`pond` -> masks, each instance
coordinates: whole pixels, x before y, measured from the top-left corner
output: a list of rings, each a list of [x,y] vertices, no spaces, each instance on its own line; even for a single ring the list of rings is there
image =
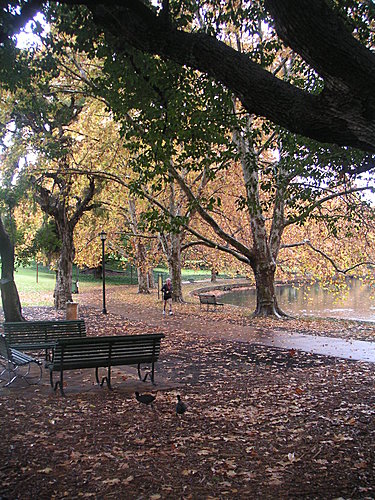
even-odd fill
[[[291,285],[281,285],[276,287],[276,294],[281,308],[286,312],[292,315],[302,315],[339,318],[346,319],[375,322],[375,290],[369,286],[363,284],[358,280],[350,280],[348,283],[348,291],[343,291],[338,295],[329,293],[321,288],[318,284],[310,285],[306,285],[296,288]],[[226,293],[219,298],[221,302],[238,306],[247,307],[255,309],[256,301],[255,290],[239,290]]]

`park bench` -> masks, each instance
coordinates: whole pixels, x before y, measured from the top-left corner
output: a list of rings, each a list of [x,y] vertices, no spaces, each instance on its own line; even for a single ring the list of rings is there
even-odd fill
[[[61,338],[57,340],[52,352],[52,359],[44,364],[50,371],[50,380],[51,386],[55,392],[59,386],[63,396],[63,374],[65,370],[95,368],[96,381],[102,387],[105,381],[111,390],[111,370],[112,366],[131,365],[137,365],[139,380],[146,381],[148,376],[154,386],[154,365],[159,356],[161,339],[165,338],[163,334],[147,334],[143,335],[110,336],[69,339]],[[142,379],[141,369],[141,364],[151,364],[151,370]],[[99,382],[99,368],[107,368],[107,375]],[[53,371],[60,371],[60,380],[53,384]]]
[[[5,366],[0,373],[0,379],[3,379],[3,375],[7,373],[9,381],[4,385],[7,386],[19,377],[25,379],[29,383],[28,377],[30,373],[31,365],[33,362],[39,366],[40,372],[39,381],[41,380],[42,374],[42,370],[41,361],[38,360],[24,353],[10,347],[5,335],[1,333],[0,338],[0,362]],[[19,369],[26,366],[27,366],[27,372],[25,373],[20,372]]]
[[[216,297],[215,295],[211,294],[201,294],[197,297],[199,297],[200,303],[200,308],[202,304],[208,305],[207,306],[207,311],[209,310],[209,306],[213,306],[215,311],[217,306],[224,306],[224,304],[222,303],[217,302]]]
[[[64,337],[86,337],[86,328],[84,320],[53,320],[51,321],[35,321],[13,322],[7,322],[3,323],[4,332],[8,342],[11,347],[23,350],[45,350],[46,359],[48,359],[49,352],[59,338]]]

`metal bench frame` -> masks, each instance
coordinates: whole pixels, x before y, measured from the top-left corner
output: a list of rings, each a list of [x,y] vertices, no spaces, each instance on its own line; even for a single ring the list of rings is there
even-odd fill
[[[4,368],[0,373],[0,379],[3,379],[3,375],[7,373],[9,381],[4,385],[6,387],[13,383],[18,378],[24,379],[29,385],[38,383],[42,377],[42,365],[41,361],[26,354],[10,347],[4,334],[0,334],[0,356],[2,364],[6,364]],[[40,370],[39,379],[35,382],[29,382],[28,376],[30,375],[31,363],[37,364]],[[27,366],[27,372],[25,373],[20,372],[19,369],[26,366]]]

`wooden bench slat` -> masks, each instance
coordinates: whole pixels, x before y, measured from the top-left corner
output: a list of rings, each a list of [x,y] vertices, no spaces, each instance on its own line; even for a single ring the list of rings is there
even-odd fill
[[[3,323],[4,332],[8,341],[10,346],[25,350],[37,350],[42,349],[46,350],[46,359],[49,350],[60,337],[79,338],[86,337],[86,328],[84,320],[53,320],[51,321],[36,321],[14,322],[7,322]]]
[[[147,334],[143,335],[111,336],[76,338],[60,338],[56,343],[53,349],[53,356],[51,362],[46,362],[46,366],[50,371],[51,384],[53,387],[52,374],[55,371],[60,371],[60,381],[55,384],[54,388],[56,391],[58,384],[63,395],[63,371],[71,369],[98,368],[102,367],[108,369],[108,375],[102,381],[106,380],[110,388],[110,371],[112,366],[131,365],[138,365],[138,372],[140,379],[140,364],[147,363],[152,363],[151,381],[154,382],[154,364],[158,359],[160,352],[160,344],[164,334]],[[96,375],[98,383],[99,383],[97,370]]]

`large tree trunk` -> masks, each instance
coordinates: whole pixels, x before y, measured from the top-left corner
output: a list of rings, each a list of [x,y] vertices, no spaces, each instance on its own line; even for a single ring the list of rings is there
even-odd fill
[[[256,296],[257,300],[256,304],[256,308],[254,312],[254,316],[268,316],[285,317],[287,316],[280,308],[278,304],[275,292],[275,266],[273,263],[261,262],[256,262],[256,263],[253,269],[256,285]]]
[[[175,302],[183,302],[182,289],[182,276],[181,253],[181,240],[182,236],[181,233],[177,234],[171,233],[167,235],[161,233],[159,237],[162,245],[163,251],[166,256],[167,260],[169,273],[172,281],[172,289],[173,287],[172,300]]]
[[[181,253],[181,244],[184,236],[182,232],[176,233],[172,233],[166,234],[160,234],[160,239],[164,253],[167,258],[169,272],[172,282],[172,286],[173,290],[172,295],[172,301],[177,302],[183,302],[182,289],[182,276]],[[169,209],[170,213],[174,216],[179,216],[181,208],[176,200],[175,185],[171,176],[171,181],[169,185],[170,192]],[[173,163],[171,160],[171,168],[173,168]]]
[[[54,294],[54,305],[57,310],[65,310],[67,301],[72,301],[72,280],[73,262],[75,255],[75,250],[73,240],[73,233],[68,226],[63,226],[58,224],[62,245],[58,266]]]
[[[145,247],[140,238],[136,236],[135,246],[136,260],[138,283],[138,293],[145,294],[150,293],[149,276],[149,268],[147,264],[147,252]],[[138,223],[136,209],[135,198],[129,198],[129,211],[131,223],[131,227],[134,235],[138,235]]]
[[[150,294],[149,285],[149,274],[148,269],[146,263],[147,254],[143,244],[140,242],[136,242],[137,264],[138,289],[138,293],[143,294]]]
[[[181,241],[180,234],[170,234],[170,240],[171,244],[170,251],[168,258],[168,267],[172,282],[173,293],[172,294],[172,300],[175,302],[183,302],[182,289],[182,276],[181,253]]]
[[[9,322],[26,321],[22,314],[21,305],[16,285],[14,279],[14,247],[5,229],[1,217],[0,220],[0,250],[2,266],[1,273],[1,293],[4,316],[5,321]]]
[[[148,283],[149,289],[151,289],[155,288],[155,283],[154,274],[152,269],[149,269],[148,274]]]

